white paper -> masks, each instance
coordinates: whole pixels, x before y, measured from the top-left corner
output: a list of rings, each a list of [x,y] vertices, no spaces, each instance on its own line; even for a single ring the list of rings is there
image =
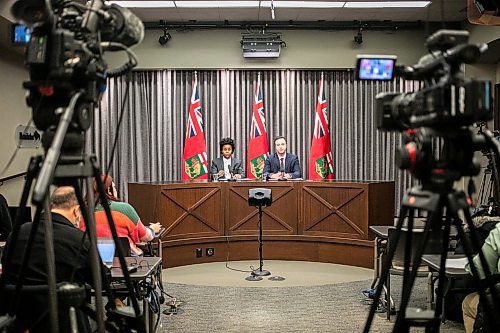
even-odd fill
[[[462,258],[460,258],[446,259],[445,267],[448,268],[464,269],[468,262],[468,258],[466,257]]]

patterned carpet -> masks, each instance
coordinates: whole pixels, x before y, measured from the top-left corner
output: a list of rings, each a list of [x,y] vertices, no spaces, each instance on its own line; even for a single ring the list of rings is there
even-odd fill
[[[198,286],[165,283],[165,291],[181,301],[179,314],[171,315],[162,314],[160,332],[249,332],[253,331],[272,332],[362,332],[370,306],[360,291],[370,286],[371,280],[318,286],[270,288]],[[426,306],[426,279],[417,279],[412,295],[410,306]],[[385,312],[376,315],[370,332],[391,332],[393,324],[385,319]],[[447,321],[441,328],[441,332],[464,332],[463,324]],[[393,284],[393,295],[398,305],[400,280],[395,276]],[[411,332],[423,332],[423,329],[412,329]],[[162,309],[167,308],[163,304]]]

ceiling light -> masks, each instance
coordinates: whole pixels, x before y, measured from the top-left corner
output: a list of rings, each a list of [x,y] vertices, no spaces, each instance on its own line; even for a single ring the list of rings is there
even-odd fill
[[[370,2],[366,1],[362,2],[354,2],[345,2],[344,8],[424,8],[428,6],[432,1],[378,1]]]
[[[167,32],[167,28],[164,28],[163,33],[163,35],[159,37],[159,41],[158,39],[159,44],[163,46],[166,45],[171,38],[171,37],[170,33]]]
[[[116,4],[122,7],[133,8],[175,8],[175,6],[174,1],[107,1],[106,4]]]
[[[274,7],[279,8],[343,8],[345,1],[329,1],[331,2],[325,1],[261,1],[261,7],[271,7],[271,2],[274,2]]]
[[[354,37],[354,42],[359,45],[363,43],[363,41],[362,28],[360,28],[358,32]]]

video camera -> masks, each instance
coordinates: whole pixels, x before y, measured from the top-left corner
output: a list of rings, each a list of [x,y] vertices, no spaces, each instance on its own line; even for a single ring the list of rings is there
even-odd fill
[[[75,106],[75,111],[63,146],[70,151],[80,151],[83,147],[84,131],[91,126],[93,109],[100,99],[106,88],[106,78],[124,74],[137,64],[133,54],[129,53],[129,62],[120,68],[109,71],[103,56],[104,51],[124,50],[128,52],[128,47],[138,43],[144,38],[144,24],[127,9],[114,5],[108,6],[101,0],[94,0],[87,6],[69,0],[18,0],[11,8],[12,14],[22,23],[33,28],[26,52],[26,62],[30,75],[30,81],[24,82],[24,87],[30,91],[26,102],[32,109],[34,122],[37,128],[45,132],[42,141],[45,149],[50,146],[55,128],[62,114],[55,109],[67,107],[76,92],[82,92]]]
[[[467,44],[469,36],[468,31],[440,30],[428,38],[426,44],[431,54],[422,57],[415,66],[396,66],[396,56],[358,56],[357,63],[358,80],[392,80],[395,75],[410,80],[421,80],[424,86],[418,91],[407,93],[385,92],[376,95],[376,122],[378,129],[386,131],[406,131],[404,138],[405,146],[399,151],[397,163],[401,169],[408,169],[418,178],[430,184],[448,184],[463,177],[479,174],[480,166],[474,159],[474,152],[484,147],[488,139],[471,131],[469,126],[477,122],[484,122],[493,118],[490,81],[466,79],[460,65],[464,63],[470,64],[476,62],[481,54],[487,49],[486,45]]]
[[[440,30],[427,39],[426,45],[431,53],[421,58],[415,66],[395,66],[396,56],[358,56],[357,66],[358,78],[362,80],[392,80],[394,75],[413,80],[422,80],[424,84],[423,88],[416,92],[408,93],[385,92],[377,95],[376,116],[378,129],[389,131],[399,131],[424,126],[443,129],[458,126],[470,125],[476,122],[492,120],[491,93],[490,81],[466,79],[460,69],[462,63],[470,64],[476,62],[480,56],[486,49],[486,45],[467,44],[469,35],[468,31]]]

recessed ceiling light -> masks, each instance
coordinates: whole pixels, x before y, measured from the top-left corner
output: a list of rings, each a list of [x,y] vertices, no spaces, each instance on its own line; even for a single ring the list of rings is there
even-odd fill
[[[378,1],[370,2],[366,1],[362,2],[351,2],[347,1],[349,2],[345,2],[344,8],[424,8],[428,6],[432,1]]]

